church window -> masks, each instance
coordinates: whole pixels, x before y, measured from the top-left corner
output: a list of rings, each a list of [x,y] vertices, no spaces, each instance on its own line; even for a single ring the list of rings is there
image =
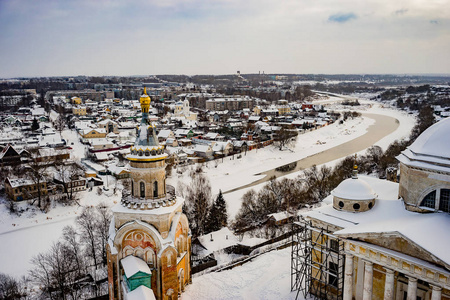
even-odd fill
[[[145,151],[145,156],[150,156],[150,151],[148,150]]]
[[[355,210],[359,210],[360,208],[360,204],[359,203],[355,203],[353,206],[353,207]]]
[[[171,254],[172,253],[167,253],[167,259],[166,257],[167,261],[167,267],[168,267],[172,266],[172,262],[171,259],[172,261]]]
[[[151,151],[152,156],[155,156],[156,155],[156,151],[154,150]]]
[[[338,286],[338,265],[337,263],[329,262],[329,270],[328,283],[333,286],[336,287]]]
[[[373,203],[371,201],[368,206],[370,210],[373,206]]]
[[[441,189],[440,191],[439,210],[446,212],[450,212],[450,189]]]
[[[158,184],[156,180],[153,184],[153,197],[156,198],[158,197]]]
[[[339,241],[335,239],[331,239],[329,240],[330,242],[330,250],[335,252],[339,252]]]
[[[140,197],[145,197],[145,184],[146,183],[142,182],[140,184]]]
[[[436,192],[435,190],[426,195],[422,201],[420,206],[422,206],[435,209]]]
[[[139,150],[138,154],[139,156],[143,156],[143,151],[141,150]]]
[[[134,182],[135,181],[131,180],[131,191],[133,197],[134,195]]]
[[[342,207],[343,209],[344,205],[343,201],[339,201],[339,202],[338,204],[341,209]]]

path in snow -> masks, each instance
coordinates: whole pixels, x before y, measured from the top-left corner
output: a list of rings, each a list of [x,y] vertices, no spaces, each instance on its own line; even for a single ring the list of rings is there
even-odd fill
[[[279,177],[305,169],[312,167],[314,165],[319,165],[341,158],[348,156],[368,148],[373,145],[384,137],[395,131],[399,126],[399,121],[395,118],[378,114],[371,114],[363,113],[364,116],[375,120],[375,124],[369,126],[365,134],[352,140],[302,159],[298,160],[296,168],[287,172],[280,172],[273,169],[257,174],[254,176],[265,175],[263,178],[258,179],[251,183],[223,192],[225,194],[246,188],[254,186],[269,180],[273,176]]]

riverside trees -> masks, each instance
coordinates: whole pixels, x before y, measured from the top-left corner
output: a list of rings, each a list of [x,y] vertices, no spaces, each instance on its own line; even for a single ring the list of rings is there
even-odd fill
[[[216,200],[212,202],[211,186],[208,178],[202,173],[202,167],[198,167],[190,173],[192,181],[188,186],[184,185],[179,186],[178,191],[185,197],[185,202],[183,206],[183,210],[187,216],[193,237],[197,237],[202,235],[219,229],[227,225],[227,211],[225,201],[221,192],[219,194]]]

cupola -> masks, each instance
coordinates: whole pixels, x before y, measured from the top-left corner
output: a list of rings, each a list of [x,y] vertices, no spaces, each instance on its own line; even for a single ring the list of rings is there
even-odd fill
[[[353,170],[352,177],[345,180],[340,183],[331,193],[333,197],[333,207],[338,210],[341,210],[351,212],[363,212],[372,209],[375,204],[375,201],[378,196],[377,195],[368,183],[358,177],[358,169],[355,163]]]

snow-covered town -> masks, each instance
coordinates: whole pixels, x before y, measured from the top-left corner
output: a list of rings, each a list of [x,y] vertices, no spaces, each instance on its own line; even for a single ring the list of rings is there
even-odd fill
[[[423,277],[417,276],[423,287],[428,268],[435,274],[430,286],[440,282],[446,286],[448,259],[442,246],[448,215],[447,164],[449,108],[436,104],[417,110],[398,103],[428,103],[431,93],[437,104],[446,102],[450,87],[428,86],[426,91],[407,93],[396,99],[382,99],[386,92],[341,95],[311,90],[308,85],[294,84],[290,91],[307,94],[302,100],[269,100],[244,96],[207,93],[212,87],[181,84],[155,86],[143,83],[133,87],[140,99],[105,98],[114,92],[91,94],[87,91],[60,91],[41,94],[31,92],[12,104],[12,97],[2,96],[11,108],[1,115],[1,151],[3,194],[0,206],[0,242],[10,247],[3,247],[0,262],[4,276],[16,281],[26,297],[61,297],[66,293],[74,298],[164,299],[175,293],[183,299],[305,299],[320,293],[333,297],[366,293],[366,285],[355,272],[352,287],[348,288],[345,259],[353,255],[355,270],[364,269],[365,253],[375,253],[373,265],[385,256],[422,269]],[[402,172],[410,168],[436,171],[435,181],[443,183],[443,188],[427,182],[422,189],[429,192],[424,203],[414,203],[417,184],[412,178],[402,183]],[[66,288],[59,290],[41,272],[56,272],[52,257],[59,255],[69,260],[59,262],[74,271],[64,276]],[[318,251],[316,239],[336,239],[320,245],[326,269],[316,269],[313,251]],[[409,291],[408,281],[401,286],[400,276],[411,276],[402,269],[395,289],[390,287],[389,293],[398,297]],[[177,258],[173,275],[165,265],[167,250]],[[435,235],[420,230],[424,222],[435,222]],[[372,295],[383,297],[386,287],[373,285]],[[434,290],[417,289],[416,295],[432,295]],[[326,255],[328,247],[334,247],[335,255]],[[148,283],[139,278],[144,274],[149,274]],[[423,212],[438,212],[435,218]],[[138,244],[147,239],[150,246]],[[442,199],[435,204],[430,197]],[[372,281],[380,280],[374,272]],[[324,276],[324,286],[317,283]],[[422,261],[424,253],[431,258]],[[161,98],[169,93],[172,99]]]
[[[104,1],[0,0],[0,300],[330,300],[450,300],[450,72],[450,0],[304,1],[231,0]]]

